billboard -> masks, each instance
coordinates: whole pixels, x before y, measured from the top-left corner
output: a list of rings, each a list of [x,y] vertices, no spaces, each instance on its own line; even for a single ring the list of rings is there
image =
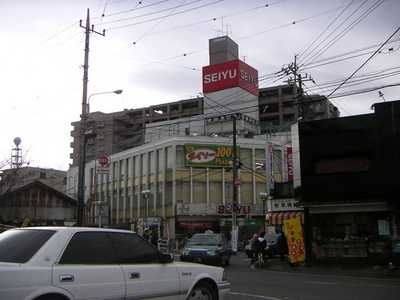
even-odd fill
[[[203,93],[215,92],[218,91],[235,87],[240,87],[249,92],[257,96],[259,95],[258,80],[258,71],[238,59],[203,67]]]
[[[212,145],[190,144],[185,144],[185,166],[190,167],[219,167],[217,168],[226,167],[232,167],[231,165],[233,149],[233,146],[219,145]],[[240,148],[238,145],[236,148],[237,158],[241,157],[240,156]]]

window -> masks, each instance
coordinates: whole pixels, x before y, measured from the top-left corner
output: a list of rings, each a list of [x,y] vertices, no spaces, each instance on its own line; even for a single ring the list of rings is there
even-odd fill
[[[61,258],[59,264],[118,264],[117,257],[109,236],[104,232],[79,232],[73,236]]]
[[[143,238],[136,234],[112,233],[111,238],[117,252],[118,257],[121,264],[137,264],[156,263],[160,263],[160,254],[158,250],[150,244]]]
[[[0,262],[21,263],[26,263],[45,243],[56,231],[42,230],[11,230],[5,232],[0,235],[0,241],[1,245],[0,250]]]
[[[125,168],[124,167],[124,160],[120,160],[119,164],[120,164],[119,168],[120,174],[119,173],[120,180],[124,179]]]
[[[46,177],[46,173],[41,172],[40,175],[40,179],[45,179]]]
[[[99,140],[103,140],[105,136],[104,134],[97,134],[97,139]]]

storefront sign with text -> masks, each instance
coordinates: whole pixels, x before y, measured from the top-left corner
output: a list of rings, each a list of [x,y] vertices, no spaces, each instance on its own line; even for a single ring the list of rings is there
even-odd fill
[[[203,68],[203,93],[213,92],[227,89],[235,87],[239,87],[257,96],[259,95],[258,80],[258,71],[248,65],[240,60],[231,60],[229,61],[204,67]]]
[[[232,146],[214,145],[185,144],[185,150],[186,166],[189,167],[227,167],[231,168],[230,162],[232,159]],[[240,147],[237,147],[237,157],[240,158]]]
[[[218,213],[221,214],[231,214],[233,211],[233,205],[232,205],[228,203],[228,204],[218,206]],[[241,205],[239,204],[237,208],[237,214],[250,214],[251,210],[249,205]]]

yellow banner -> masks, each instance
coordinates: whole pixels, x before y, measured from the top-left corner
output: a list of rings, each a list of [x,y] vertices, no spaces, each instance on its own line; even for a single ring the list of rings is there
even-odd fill
[[[290,262],[293,263],[301,262],[305,260],[305,248],[302,230],[301,225],[301,219],[297,218],[283,221],[286,235],[289,252],[290,258]]]

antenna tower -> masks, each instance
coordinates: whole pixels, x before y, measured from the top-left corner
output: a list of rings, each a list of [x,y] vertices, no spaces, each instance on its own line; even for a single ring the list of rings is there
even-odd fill
[[[15,145],[16,146],[12,148],[11,167],[14,168],[20,168],[22,165],[22,157],[21,152],[22,154],[22,149],[18,146],[21,144],[21,140],[19,137],[15,137],[13,141]]]

